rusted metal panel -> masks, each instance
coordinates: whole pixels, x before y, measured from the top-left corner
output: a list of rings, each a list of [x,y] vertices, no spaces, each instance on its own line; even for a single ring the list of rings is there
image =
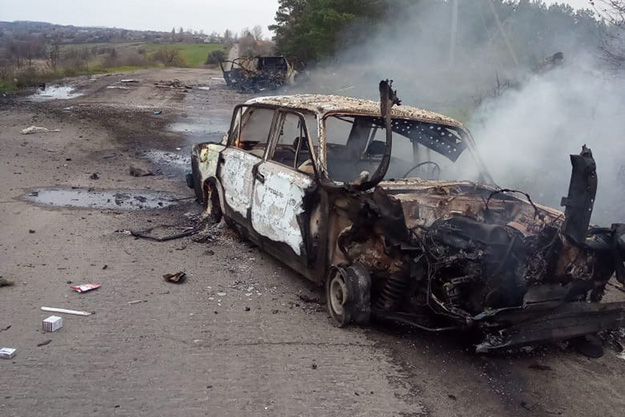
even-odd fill
[[[263,97],[249,100],[246,104],[259,104],[270,105],[313,112],[325,116],[332,113],[349,114],[356,114],[376,116],[381,117],[380,103],[375,101],[332,95],[302,94],[304,95],[277,96]],[[461,123],[453,119],[437,113],[414,107],[401,105],[403,106],[394,106],[391,111],[391,117],[396,118],[415,120],[445,125],[466,130]]]
[[[232,210],[245,217],[252,204],[253,180],[253,167],[260,162],[260,158],[236,148],[226,148],[222,153],[222,157],[224,162],[221,171],[221,181],[224,191],[225,201]]]
[[[313,181],[310,176],[299,173],[279,164],[269,162],[261,164],[258,168],[258,172],[263,180],[256,182],[254,189],[254,200],[251,212],[252,226],[257,233],[274,241],[287,244],[297,255],[301,255],[304,238],[297,218],[304,212],[303,202],[306,190],[312,186]]]

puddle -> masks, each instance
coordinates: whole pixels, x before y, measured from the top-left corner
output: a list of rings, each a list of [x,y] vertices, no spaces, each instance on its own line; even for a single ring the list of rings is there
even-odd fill
[[[144,157],[150,160],[159,168],[159,172],[168,176],[184,176],[186,173],[191,171],[191,147],[185,147],[183,148],[179,148],[180,150],[176,152],[171,152],[156,150],[152,150],[144,153]]]
[[[53,86],[47,86],[45,90],[36,90],[38,91],[27,98],[33,101],[43,101],[61,99],[59,100],[64,100],[76,98],[83,95],[79,93],[73,93],[75,87],[67,86],[51,85]]]
[[[205,141],[220,142],[230,126],[226,123],[222,123],[196,119],[189,119],[184,121],[175,122],[168,125],[167,129],[172,132],[184,133],[192,142],[201,142]]]
[[[177,204],[181,197],[169,193],[156,191],[144,190],[125,190],[121,191],[109,190],[101,190],[74,188],[43,188],[36,189],[26,195],[25,199],[39,205],[61,207],[70,207],[100,209],[120,209],[131,210],[164,208]]]

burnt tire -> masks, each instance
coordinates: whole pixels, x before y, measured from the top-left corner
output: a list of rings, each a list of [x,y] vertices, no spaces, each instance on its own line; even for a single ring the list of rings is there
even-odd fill
[[[208,181],[204,187],[204,198],[203,198],[206,217],[214,223],[218,223],[222,220],[223,215],[220,202],[219,193],[215,185]]]
[[[369,323],[371,312],[370,294],[371,288],[371,278],[366,268],[359,264],[355,264],[348,267],[332,267],[328,275],[325,288],[326,292],[326,298],[328,311],[334,323],[338,327],[343,327],[353,323],[361,325],[365,325]]]
[[[205,196],[203,193],[202,184],[198,161],[196,157],[192,156],[192,161],[191,159],[192,166],[192,170],[191,174],[187,174],[186,180],[188,187],[193,189],[195,193],[196,199],[200,204],[205,204],[204,200]]]

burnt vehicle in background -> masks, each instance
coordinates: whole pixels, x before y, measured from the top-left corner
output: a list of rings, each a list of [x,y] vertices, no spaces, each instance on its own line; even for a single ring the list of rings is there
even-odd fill
[[[231,61],[221,61],[220,65],[226,85],[244,93],[251,93],[258,92],[269,89],[274,90],[284,85],[291,84],[294,80],[296,72],[288,60],[282,56],[257,56],[253,57],[237,58]]]
[[[381,103],[344,97],[316,95],[280,96],[253,99],[235,108],[229,132],[220,144],[203,143],[193,146],[192,171],[187,180],[215,222],[223,218],[260,247],[311,280],[325,286],[329,314],[338,326],[367,323],[374,318],[406,323],[429,332],[469,330],[480,336],[475,348],[480,352],[549,341],[566,340],[625,325],[625,302],[600,303],[607,283],[613,276],[625,283],[625,226],[617,223],[609,228],[589,227],[597,182],[595,163],[589,148],[571,157],[573,172],[568,196],[563,201],[566,213],[534,203],[527,194],[496,187],[480,158],[469,131],[452,118],[401,104],[387,81],[381,83]],[[476,181],[456,180],[471,177]]]

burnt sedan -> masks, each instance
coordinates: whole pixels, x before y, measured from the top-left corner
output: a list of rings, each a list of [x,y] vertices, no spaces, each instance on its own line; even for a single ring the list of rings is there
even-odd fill
[[[187,180],[213,221],[225,220],[259,246],[312,281],[325,286],[328,310],[336,325],[365,324],[374,318],[406,323],[429,332],[469,330],[480,336],[475,348],[481,352],[534,343],[574,338],[624,326],[625,303],[600,303],[607,283],[613,277],[625,283],[625,226],[619,223],[606,228],[589,227],[597,180],[592,152],[584,147],[581,154],[571,156],[573,172],[568,196],[563,199],[564,212],[535,204],[528,194],[496,187],[481,160],[469,132],[456,120],[417,108],[401,105],[389,82],[380,82],[380,102],[333,96],[311,95],[281,96],[252,99],[234,109],[230,130],[221,143],[203,143],[193,146],[192,171]]]

